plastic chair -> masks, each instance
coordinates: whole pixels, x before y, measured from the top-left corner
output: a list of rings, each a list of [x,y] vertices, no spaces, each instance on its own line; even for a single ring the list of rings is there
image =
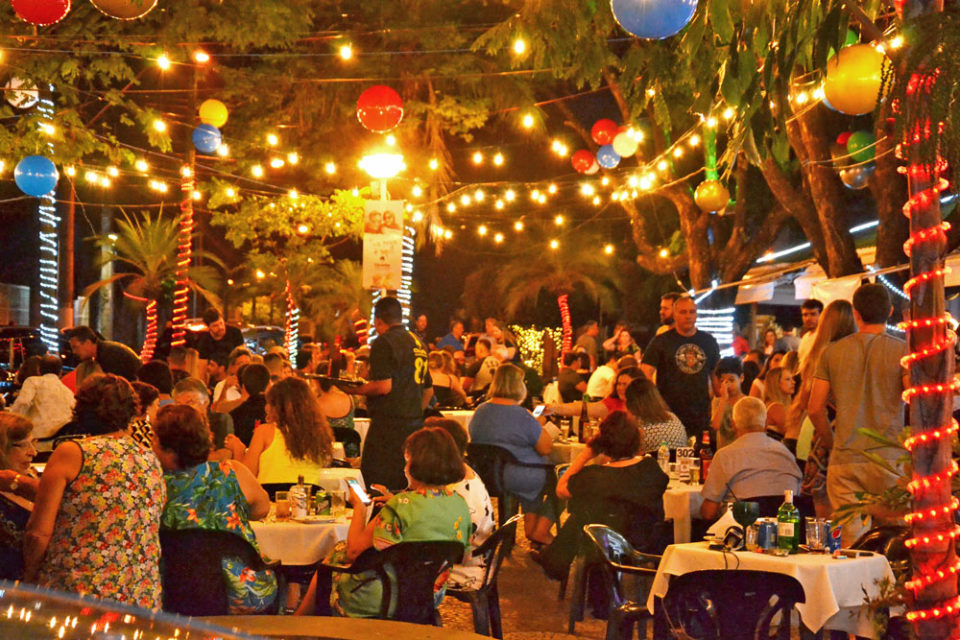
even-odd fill
[[[209,616],[229,614],[226,583],[221,564],[222,558],[231,557],[238,558],[249,567],[257,571],[271,570],[278,576],[278,592],[274,602],[263,614],[275,614],[285,599],[285,584],[278,570],[280,562],[266,563],[253,546],[240,536],[228,532],[196,529],[173,530],[164,528],[160,530],[162,595],[164,610],[187,616]]]
[[[321,568],[332,572],[354,574],[373,571],[382,585],[382,597],[378,618],[440,626],[440,617],[435,605],[434,587],[441,573],[462,559],[465,547],[462,543],[454,541],[425,541],[421,542],[400,542],[381,551],[372,548],[362,553],[350,566],[319,564]],[[319,599],[327,596],[317,589],[318,611],[324,608]],[[392,602],[396,604],[394,612],[389,615]]]
[[[624,537],[609,527],[597,524],[591,524],[584,527],[585,534],[592,543],[602,559],[602,572],[609,605],[605,640],[628,640],[633,637],[634,624],[639,625],[638,634],[640,638],[646,638],[646,621],[651,617],[645,603],[645,598],[631,598],[624,587],[623,574],[650,578],[644,589],[648,591],[661,557],[636,551]]]
[[[491,498],[498,498],[498,524],[501,528],[513,516],[519,512],[519,499],[505,489],[504,470],[509,465],[528,468],[537,468],[546,470],[546,483],[544,488],[548,495],[554,495],[553,487],[556,482],[555,466],[547,463],[525,463],[518,461],[509,450],[495,445],[470,442],[467,446],[467,462],[480,477],[486,487]],[[507,554],[514,544],[512,539],[507,544]]]
[[[474,621],[475,633],[482,635],[488,635],[499,639],[503,638],[498,588],[498,574],[506,555],[506,542],[515,537],[516,523],[521,517],[518,513],[498,529],[479,547],[471,553],[476,557],[484,557],[486,566],[482,585],[477,589],[463,589],[447,588],[447,594],[462,602],[468,602],[471,606]]]
[[[790,618],[795,605],[805,601],[804,589],[795,578],[783,574],[749,570],[704,570],[673,577],[662,604],[673,636],[699,640],[750,640],[771,638],[771,629],[776,626],[777,638],[787,640],[791,637]]]
[[[359,432],[349,428],[341,427],[336,427],[332,429],[335,441],[343,443],[345,456],[348,458],[358,458],[361,454],[362,441]]]

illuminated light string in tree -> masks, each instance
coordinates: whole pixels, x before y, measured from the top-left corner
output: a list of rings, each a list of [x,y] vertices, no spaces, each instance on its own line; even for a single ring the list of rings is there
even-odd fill
[[[543,345],[545,340],[552,340],[554,344],[554,351],[559,358],[562,347],[562,329],[556,329],[547,327],[540,329],[535,326],[525,327],[518,325],[509,325],[509,329],[515,336],[522,362],[527,366],[543,372],[544,356],[544,350]]]
[[[39,234],[40,250],[39,266],[40,328],[41,339],[51,355],[59,355],[59,246],[58,242],[60,217],[56,213],[55,187],[49,193],[39,196],[38,217],[40,224]],[[54,103],[48,94],[39,100],[37,109],[42,119],[41,127],[48,126],[54,115]],[[54,148],[52,142],[47,142],[48,152],[53,155]],[[54,91],[51,84],[50,92]]]
[[[716,310],[704,309],[698,309],[696,327],[714,337],[721,349],[721,356],[734,355],[732,346],[733,340],[733,331],[735,306]]]
[[[284,295],[287,307],[285,321],[285,346],[288,354],[288,358],[294,370],[298,369],[299,335],[299,326],[300,310],[293,296],[289,279],[286,280]]]
[[[185,329],[189,292],[188,281],[189,277],[188,272],[192,254],[192,235],[194,230],[193,207],[193,193],[195,186],[194,172],[189,165],[184,165],[181,170],[181,187],[182,197],[180,203],[180,227],[178,245],[176,280],[176,286],[173,303],[173,315],[172,319],[173,331],[171,346],[181,346],[185,344]]]
[[[416,228],[410,225],[405,225],[402,241],[401,266],[401,286],[396,295],[397,299],[401,302],[403,322],[405,327],[409,326],[411,316],[412,294],[411,288],[413,280]]]
[[[152,360],[156,345],[158,332],[157,302],[148,298],[134,295],[124,290],[123,295],[129,299],[144,303],[146,310],[146,330],[145,339],[139,357],[142,363],[146,363]]]

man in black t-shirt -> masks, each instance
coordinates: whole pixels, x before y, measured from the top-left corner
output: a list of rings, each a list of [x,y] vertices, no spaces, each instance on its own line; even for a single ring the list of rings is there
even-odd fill
[[[233,349],[244,344],[242,333],[239,328],[227,325],[218,309],[210,308],[205,311],[202,317],[203,321],[208,327],[208,332],[199,337],[196,345],[200,359],[207,360],[218,354],[225,356],[229,356]]]
[[[256,363],[244,366],[238,371],[244,399],[242,403],[228,413],[233,421],[235,435],[247,446],[249,446],[255,427],[265,421],[265,409],[266,403],[265,392],[270,382],[270,373],[266,366]]]
[[[130,381],[134,381],[141,366],[141,362],[137,354],[129,347],[121,343],[99,339],[97,335],[90,327],[81,326],[71,329],[69,343],[72,351],[79,361],[94,360],[101,368],[104,373],[112,373],[125,378]]]
[[[374,310],[374,325],[378,336],[371,345],[369,365],[370,369],[370,381],[358,387],[344,391],[368,397],[367,404],[371,422],[363,449],[361,469],[367,485],[382,484],[392,490],[401,490],[407,486],[404,468],[403,444],[407,436],[423,426],[423,410],[433,395],[432,382],[427,363],[427,351],[422,341],[402,326],[402,306],[396,298],[386,297],[378,301]]]
[[[641,368],[647,377],[654,380],[662,396],[670,408],[684,424],[688,435],[701,436],[702,432],[710,427],[710,377],[720,357],[718,344],[711,334],[696,329],[697,307],[693,298],[684,294],[675,301],[673,313],[674,327],[654,337],[643,354]]]

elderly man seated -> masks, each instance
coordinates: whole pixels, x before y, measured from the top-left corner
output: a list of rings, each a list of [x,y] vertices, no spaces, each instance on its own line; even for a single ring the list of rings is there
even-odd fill
[[[765,434],[766,410],[762,400],[752,397],[744,397],[734,405],[732,412],[736,441],[717,452],[710,466],[706,481],[701,492],[703,499],[700,512],[702,519],[713,520],[718,515],[720,503],[729,497],[740,500],[773,495],[782,495],[787,488],[798,494],[802,475],[794,457],[783,444]]]

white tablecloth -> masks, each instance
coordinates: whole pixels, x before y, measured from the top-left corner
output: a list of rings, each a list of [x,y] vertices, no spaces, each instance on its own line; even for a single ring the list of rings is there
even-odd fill
[[[323,559],[338,541],[346,539],[350,521],[344,517],[335,523],[315,524],[304,524],[289,520],[277,521],[270,519],[266,521],[251,521],[261,553],[270,559],[279,560],[285,565],[311,565]]]
[[[878,582],[885,578],[894,579],[886,558],[878,554],[866,557],[835,559],[827,554],[796,554],[785,557],[749,552],[725,553],[709,550],[706,542],[670,545],[662,556],[648,601],[648,608],[652,613],[655,598],[666,595],[670,576],[682,575],[693,571],[732,568],[785,574],[796,578],[803,588],[806,601],[796,606],[800,617],[806,627],[815,632],[824,629],[838,630],[869,638],[875,637],[875,632],[863,606],[865,597],[874,598],[879,594]]]
[[[345,468],[324,468],[317,477],[304,479],[306,483],[315,484],[322,487],[327,490],[339,489],[346,490],[347,487],[344,481],[347,478],[356,478],[365,489],[365,485],[362,473],[359,469]]]
[[[666,519],[673,519],[674,525],[674,543],[686,543],[691,541],[691,519],[699,516],[702,499],[700,492],[702,485],[689,485],[672,479],[663,495],[664,514]]]
[[[586,444],[575,441],[569,442],[558,442],[554,441],[549,457],[554,464],[563,464],[572,462],[582,451],[586,449]]]
[[[473,416],[474,412],[473,410],[441,410],[443,417],[453,419],[460,423],[469,435],[469,423]]]

